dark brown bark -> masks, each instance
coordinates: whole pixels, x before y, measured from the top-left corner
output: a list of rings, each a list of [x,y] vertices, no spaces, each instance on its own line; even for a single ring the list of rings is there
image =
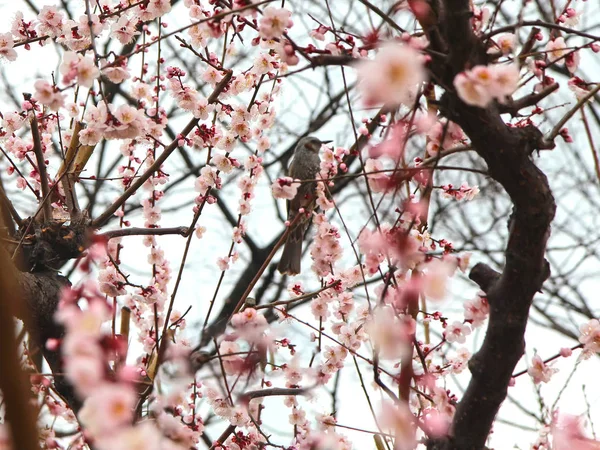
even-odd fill
[[[24,298],[27,309],[24,316],[20,317],[24,322],[37,347],[46,360],[53,374],[55,374],[54,381],[54,387],[76,414],[81,406],[81,402],[75,394],[72,385],[65,379],[61,355],[59,350],[50,350],[46,345],[48,339],[61,339],[64,334],[64,328],[55,321],[54,316],[58,306],[61,290],[70,285],[69,280],[55,272],[18,273],[17,279]]]
[[[452,89],[452,81],[457,73],[474,65],[486,63],[483,45],[473,33],[470,25],[469,2],[465,0],[445,0],[442,28],[449,55],[445,72],[436,74],[448,87],[442,99],[440,112],[461,126],[472,142],[474,149],[486,162],[490,176],[501,184],[513,202],[513,212],[509,221],[509,236],[505,254],[505,267],[500,275],[483,265],[475,266],[470,275],[486,292],[491,311],[484,343],[468,364],[472,377],[465,393],[457,408],[448,437],[430,441],[428,449],[483,449],[499,408],[505,398],[513,370],[524,352],[524,335],[533,298],[549,274],[548,263],[544,260],[545,249],[556,207],[546,176],[533,163],[531,153],[541,146],[542,135],[534,126],[518,129],[507,127],[495,105],[484,109],[472,107],[463,103]]]

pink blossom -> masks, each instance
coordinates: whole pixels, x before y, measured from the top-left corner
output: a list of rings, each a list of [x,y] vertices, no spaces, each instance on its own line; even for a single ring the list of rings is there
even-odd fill
[[[579,338],[580,343],[584,344],[584,351],[590,353],[596,353],[600,352],[600,323],[598,319],[591,319],[586,323],[581,325],[579,328],[581,334]]]
[[[260,53],[254,60],[253,64],[252,71],[258,75],[266,74],[274,70],[276,62],[275,58],[268,53]]]
[[[453,198],[459,201],[461,200],[465,200],[469,201],[476,197],[479,192],[479,188],[476,186],[471,187],[465,182],[458,188],[454,188],[452,184],[445,185],[441,187],[444,193],[444,197],[449,198]]]
[[[191,39],[191,43],[194,48],[198,48],[203,49],[208,45],[209,39],[211,36],[211,30],[206,23],[201,23],[189,28],[188,32]]]
[[[384,171],[384,167],[382,162],[376,159],[370,159],[365,162],[365,166],[364,170],[367,175],[367,179],[370,187],[373,192],[377,193],[386,191],[390,185],[390,177]]]
[[[549,62],[553,62],[563,57],[566,53],[566,45],[563,37],[557,37],[556,39],[550,40],[547,44],[545,48]]]
[[[359,88],[363,94],[364,102],[368,105],[384,104],[389,106],[400,104],[407,104],[411,102],[419,86],[426,78],[426,73],[423,64],[422,56],[414,49],[404,44],[396,42],[388,42],[381,47],[374,59],[360,62],[357,66],[357,74],[359,82]]]
[[[457,263],[458,267],[461,272],[465,273],[469,266],[471,257],[473,255],[469,252],[465,252],[458,256],[457,257]]]
[[[486,7],[481,7],[473,6],[473,18],[471,19],[472,23],[473,29],[478,35],[488,22],[491,15],[490,9]]]
[[[125,294],[124,285],[125,280],[123,277],[116,269],[112,264],[101,271],[100,272],[98,278],[99,284],[99,288],[101,292],[109,296],[114,297]]]
[[[447,121],[443,122],[433,117],[425,123],[435,120],[425,131],[428,137],[427,152],[430,156],[436,156],[441,148],[448,149],[457,144],[463,142],[466,138],[461,128],[455,123],[451,121]]]
[[[489,305],[485,297],[479,295],[474,299],[465,301],[463,305],[464,309],[464,316],[465,320],[471,323],[474,328],[481,326],[487,318],[489,314]]]
[[[503,101],[505,97],[510,96],[517,88],[520,76],[519,75],[519,67],[515,64],[502,64],[500,65],[496,65],[492,67],[493,82],[492,84],[493,96],[501,102]]]
[[[79,415],[80,420],[87,430],[95,436],[100,436],[104,434],[110,433],[125,425],[130,423],[133,417],[137,396],[131,387],[115,383],[104,383],[96,388],[94,391],[85,401]]]
[[[93,35],[98,36],[107,27],[107,23],[100,20],[100,18],[97,14],[91,13],[89,14],[82,14],[79,18],[78,25],[77,23],[79,33],[83,36],[90,37],[92,33],[90,31],[90,20],[91,22]]]
[[[128,68],[126,59],[119,64],[115,63],[109,63],[103,60],[102,74],[108,78],[112,83],[119,84],[131,77]]]
[[[4,128],[8,134],[11,134],[18,130],[25,124],[26,120],[23,116],[15,112],[4,112],[2,120],[2,128]]]
[[[171,441],[176,441],[179,445],[173,450],[180,450],[187,449],[194,446],[196,443],[198,438],[197,434],[193,430],[183,423],[181,419],[165,412],[160,412],[156,418],[156,423],[158,427],[169,440],[164,441],[165,444]],[[165,448],[164,443],[162,448]]]
[[[78,84],[84,87],[91,87],[94,81],[100,74],[100,72],[91,58],[72,52],[66,52],[63,57],[63,61],[60,67],[60,71],[63,75],[63,83],[70,84],[76,80]]]
[[[451,365],[452,373],[458,374],[462,372],[467,366],[467,364],[471,357],[471,354],[466,348],[462,347],[457,350],[456,357],[449,359]]]
[[[434,259],[424,266],[425,270],[422,280],[423,293],[430,299],[435,300],[441,300],[446,296],[448,279],[453,275],[456,267],[452,263],[438,259]]]
[[[119,16],[118,20],[112,24],[111,29],[111,37],[115,38],[122,44],[127,44],[132,40],[134,36],[140,34],[140,33],[136,28],[139,18],[131,18],[124,14]]]
[[[516,36],[511,33],[506,33],[499,35],[496,39],[496,44],[504,56],[510,53],[515,49],[516,41]]]
[[[87,309],[83,310],[75,306],[66,306],[58,310],[56,314],[56,319],[66,327],[69,333],[80,335],[95,337],[99,336],[101,332],[101,327],[102,323],[110,318],[110,311],[107,305],[102,301],[91,301]]]
[[[57,111],[64,105],[65,97],[59,90],[46,81],[42,80],[37,80],[34,84],[36,91],[35,97],[38,101],[44,105],[48,106],[51,110]]]
[[[538,384],[542,382],[546,383],[550,381],[551,377],[559,370],[547,366],[540,356],[536,354],[532,359],[530,368],[529,366],[527,373],[532,377],[535,384]]]
[[[553,439],[553,450],[596,450],[600,448],[600,442],[586,437],[584,428],[585,420],[581,417],[570,415],[557,413],[553,418],[551,428],[551,432]]]
[[[314,221],[318,227],[314,242],[311,248],[311,256],[313,260],[312,270],[322,277],[327,276],[331,271],[337,261],[341,258],[343,250],[339,242],[340,236],[338,229],[328,222],[324,214],[319,214],[315,216]]]
[[[63,13],[58,11],[58,9],[54,6],[44,6],[38,15],[37,18],[39,22],[38,28],[38,32],[42,35],[56,36],[61,34],[62,30],[62,25],[64,18]]]
[[[289,423],[293,425],[300,426],[305,424],[306,422],[306,413],[304,410],[294,407],[293,408],[291,413],[289,416]]]
[[[141,21],[146,22],[151,21],[157,18],[162,16],[167,13],[171,10],[171,0],[149,0],[145,8],[137,7],[136,14]]]
[[[415,419],[407,404],[402,402],[394,403],[390,401],[385,401],[382,406],[382,410],[379,415],[380,427],[393,430],[397,442],[402,444],[397,450],[406,450],[416,448],[415,431]]]
[[[17,57],[17,54],[13,47],[14,47],[14,41],[11,33],[0,33],[0,55],[10,61],[15,61]]]
[[[460,98],[467,104],[483,108],[487,106],[494,98],[501,102],[505,100],[506,97],[511,95],[517,88],[519,79],[519,67],[515,64],[497,65],[491,67],[485,66],[476,66],[471,70],[458,74],[455,78],[454,85]]]
[[[372,318],[366,323],[367,332],[370,337],[381,353],[381,357],[387,359],[396,359],[405,357],[406,347],[403,343],[408,343],[416,330],[416,322],[410,315],[404,315],[397,316],[391,307],[379,307],[374,313]]]
[[[570,73],[572,74],[578,69],[581,57],[580,52],[578,50],[568,53],[565,57],[565,64]]]
[[[326,320],[330,313],[328,307],[328,303],[323,295],[318,297],[312,300],[310,305],[311,311],[316,319]]]
[[[11,136],[6,142],[6,146],[8,150],[12,153],[20,160],[25,159],[27,153],[31,151],[33,147],[32,144],[29,143],[20,138]]]
[[[208,190],[213,187],[220,188],[221,184],[221,180],[216,171],[216,169],[208,165],[202,168],[200,172],[202,174],[195,180],[195,190],[199,192],[204,196]]]
[[[65,377],[73,384],[79,396],[87,396],[93,393],[103,379],[104,373],[104,368],[102,360],[97,358],[85,357],[69,357],[65,362]]]
[[[296,182],[290,177],[280,177],[272,184],[271,188],[274,198],[280,198],[290,200],[296,196],[299,185],[298,179]]]
[[[221,257],[217,258],[217,265],[220,271],[225,271],[229,269],[229,258],[225,257]]]
[[[193,113],[194,117],[202,120],[206,120],[211,112],[213,111],[213,106],[208,104],[208,100],[204,97],[198,96],[195,101],[193,109]]]
[[[565,12],[562,17],[564,18],[563,23],[567,26],[573,27],[579,24],[579,19],[582,14],[582,12],[569,7],[565,11]]]
[[[406,123],[398,122],[391,125],[389,134],[383,142],[371,147],[369,150],[370,157],[375,158],[379,158],[385,156],[395,161],[397,161],[401,159],[404,153],[406,141]]]
[[[233,149],[236,143],[236,137],[234,133],[229,132],[220,137],[217,142],[217,148],[218,148],[225,151],[226,152],[231,152]]]
[[[263,14],[259,22],[259,33],[262,38],[268,40],[280,38],[285,31],[293,25],[293,21],[291,19],[291,12],[284,8],[277,8],[270,6],[264,9]]]
[[[444,334],[446,341],[450,343],[455,342],[462,344],[466,342],[466,336],[471,333],[471,329],[469,325],[458,321],[454,321],[446,327]]]
[[[574,76],[568,82],[569,89],[575,93],[577,100],[581,100],[584,97],[589,93],[589,89],[587,85],[581,78]],[[593,97],[587,101],[593,102]]]
[[[271,145],[269,140],[268,137],[263,135],[257,141],[257,148],[258,152],[262,153],[269,149]]]
[[[316,417],[317,423],[320,428],[325,431],[334,431],[336,426],[337,422],[336,418],[331,415],[327,414],[317,414]]]
[[[561,356],[566,358],[571,356],[573,352],[571,348],[561,348],[559,353],[560,353]]]
[[[490,91],[484,86],[483,86],[470,77],[465,73],[459,73],[454,80],[454,85],[460,98],[466,103],[473,106],[477,106],[483,108],[487,106],[491,101],[493,97]]]
[[[569,132],[569,130],[567,127],[563,127],[563,128],[559,130],[559,134],[563,139],[566,143],[572,143],[573,141],[573,139]]]
[[[137,425],[130,427],[126,427],[114,433],[104,435],[94,443],[94,447],[100,450],[161,450],[166,448],[167,443],[165,439],[156,427],[152,421],[145,421]],[[174,450],[178,448],[171,447]]]
[[[323,41],[325,40],[325,33],[330,30],[326,27],[322,25],[321,25],[315,29],[311,30],[309,33],[310,36],[316,40]]]
[[[447,435],[452,420],[452,416],[448,414],[444,410],[440,411],[432,408],[429,408],[424,411],[424,423],[426,427],[428,434],[433,437],[441,437]]]
[[[289,387],[298,386],[302,382],[304,371],[300,366],[298,358],[293,358],[290,363],[286,364],[283,371],[286,381],[286,386]]]
[[[225,371],[229,374],[233,374],[238,373],[239,369],[243,363],[244,359],[239,355],[232,355],[240,352],[240,347],[236,342],[223,340],[219,346],[219,353],[221,357]]]

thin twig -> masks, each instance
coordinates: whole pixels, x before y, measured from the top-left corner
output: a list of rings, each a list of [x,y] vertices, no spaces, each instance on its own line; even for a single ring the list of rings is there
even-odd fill
[[[581,108],[593,97],[600,91],[600,82],[596,87],[579,100],[571,110],[565,114],[548,135],[545,140],[548,145],[554,145],[554,140],[558,135],[563,127],[572,117],[577,111]]]
[[[147,171],[138,178],[109,208],[92,222],[92,226],[98,228],[104,225],[117,210],[141,187],[152,174],[159,170],[162,165],[166,160],[179,146],[179,140],[186,137],[196,126],[200,119],[194,117],[184,128],[182,131],[161,154],[147,170]],[[216,87],[212,94],[208,99],[208,104],[214,103],[228,84],[234,72],[230,70],[226,74]]]
[[[49,194],[49,190],[48,177],[46,169],[45,161],[42,149],[40,133],[36,116],[34,111],[31,120],[31,129],[33,141],[33,148],[37,163],[37,167],[40,177],[40,182],[42,193],[42,218],[44,222],[48,221],[51,217],[51,212],[50,203],[48,202]]]
[[[189,232],[189,228],[184,226],[179,227],[163,228],[132,228],[113,230],[98,235],[105,238],[108,240],[115,238],[124,236],[145,235],[173,235],[177,234],[183,236],[187,236]]]

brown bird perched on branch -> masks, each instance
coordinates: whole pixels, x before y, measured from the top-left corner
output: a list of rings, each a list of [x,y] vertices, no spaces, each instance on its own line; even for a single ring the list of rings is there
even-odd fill
[[[315,192],[317,183],[313,181],[301,184],[294,199],[287,201],[288,221],[293,224],[287,237],[281,258],[278,265],[278,269],[281,274],[298,275],[301,270],[302,246],[303,237],[310,221],[307,213],[293,223],[301,208],[309,213],[315,206]],[[293,159],[289,167],[289,176],[294,179],[305,180],[315,180],[320,170],[320,162],[319,151],[322,145],[332,141],[322,141],[314,137],[304,137],[298,143],[294,151]]]

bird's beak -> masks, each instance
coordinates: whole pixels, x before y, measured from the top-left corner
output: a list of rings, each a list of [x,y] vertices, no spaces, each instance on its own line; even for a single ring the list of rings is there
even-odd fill
[[[327,144],[333,142],[332,140],[328,140],[324,141],[321,141],[322,144]]]

